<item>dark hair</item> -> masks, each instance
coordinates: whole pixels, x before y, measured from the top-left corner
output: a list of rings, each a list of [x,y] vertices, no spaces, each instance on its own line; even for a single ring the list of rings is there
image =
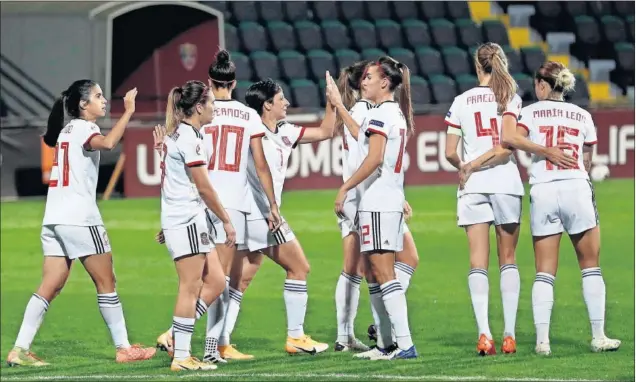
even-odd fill
[[[191,117],[194,113],[194,107],[198,104],[207,102],[209,89],[202,81],[188,81],[181,87],[176,87],[172,88],[169,94],[166,111],[166,129],[168,133],[174,132],[180,122],[184,118]]]
[[[65,111],[71,117],[76,118],[80,118],[80,102],[83,101],[89,102],[92,88],[98,83],[88,79],[82,80],[78,80],[72,83],[69,88],[61,93],[60,97],[56,99],[51,110],[47,123],[47,129],[43,137],[44,143],[50,147],[55,147],[60,133],[64,126]]]
[[[400,108],[405,118],[409,134],[413,134],[414,130],[413,111],[411,99],[410,74],[409,68],[404,64],[397,61],[389,56],[383,56],[376,62],[371,64],[379,67],[379,73],[390,80],[389,90],[397,93],[397,100],[400,106]],[[366,75],[366,70],[364,75]]]
[[[212,81],[215,88],[229,88],[236,77],[236,66],[231,60],[229,52],[225,50],[221,50],[216,54],[214,62],[210,66],[208,72],[209,77]]]
[[[501,46],[495,43],[489,42],[480,46],[475,53],[475,61],[484,72],[491,75],[489,86],[494,94],[497,105],[497,110],[500,115],[506,110],[507,105],[513,98],[517,89],[517,84],[508,71],[508,63],[507,58]]]
[[[256,82],[248,88],[245,97],[245,102],[247,106],[257,111],[259,115],[263,115],[263,107],[266,102],[271,102],[276,95],[282,90],[279,84],[269,78],[268,79]]]
[[[569,69],[559,62],[547,61],[535,72],[535,79],[544,81],[548,83],[554,92],[562,93],[566,93],[574,90],[576,81],[574,76]]]
[[[367,67],[372,61],[370,60],[362,60],[342,69],[337,81],[337,85],[342,98],[343,104],[347,110],[351,109],[359,99],[360,84]],[[344,123],[340,115],[336,115],[336,133],[341,134],[344,127]]]

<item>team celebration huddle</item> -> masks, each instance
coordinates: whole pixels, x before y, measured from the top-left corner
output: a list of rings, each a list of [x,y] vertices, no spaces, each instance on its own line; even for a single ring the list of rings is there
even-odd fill
[[[79,259],[95,284],[98,306],[115,345],[116,363],[150,360],[159,348],[171,357],[171,370],[215,370],[219,364],[255,358],[238,350],[230,341],[240,312],[242,299],[266,256],[285,270],[283,297],[286,311],[287,337],[283,350],[290,354],[316,354],[329,350],[329,345],[307,335],[304,325],[309,298],[308,275],[310,266],[298,238],[280,211],[289,156],[299,145],[337,138],[342,140],[343,183],[335,196],[334,213],[342,238],[343,266],[335,288],[337,332],[335,352],[355,352],[354,357],[374,361],[418,358],[409,323],[406,294],[420,258],[407,222],[413,213],[404,193],[405,153],[407,142],[414,134],[409,67],[387,56],[355,63],[341,71],[337,79],[325,72],[327,106],[320,127],[305,128],[286,122],[288,102],[280,85],[268,78],[250,85],[243,101],[231,98],[236,84],[236,67],[227,51],[219,51],[210,67],[207,81],[192,80],[173,88],[168,96],[165,124],[154,127],[155,148],[161,159],[161,228],[154,239],[172,256],[179,281],[172,322],[158,335],[156,347],[131,344],[117,291],[110,243],[96,200],[100,150],[112,150],[122,138],[135,109],[136,88],[124,96],[125,112],[107,135],[102,135],[96,121],[105,116],[107,102],[99,85],[92,80],[77,80],[57,99],[50,114],[43,142],[56,150],[40,237],[44,254],[42,283],[28,302],[15,344],[6,361],[11,366],[49,366],[32,352],[32,344],[51,302],[64,288],[74,259]],[[513,152],[518,149],[532,154],[530,171],[530,218],[536,269],[531,295],[537,354],[550,355],[550,325],[561,237],[566,231],[576,253],[581,272],[583,296],[591,325],[591,350],[595,352],[618,350],[621,341],[608,338],[604,333],[606,293],[600,266],[600,229],[593,188],[588,176],[598,135],[590,113],[564,100],[564,94],[575,90],[575,77],[564,65],[549,60],[537,68],[534,79],[537,102],[523,107],[501,46],[486,42],[476,50],[474,61],[479,84],[455,98],[447,114],[446,158],[460,172],[457,194],[457,225],[465,230],[469,249],[468,285],[477,327],[477,354],[487,356],[501,353],[516,353],[515,329],[521,284],[515,256],[520,229],[524,188]],[[504,321],[503,337],[492,336],[488,319],[490,226],[495,228]],[[373,322],[367,330],[373,347],[356,338],[354,328],[363,277],[368,284]],[[207,319],[203,358],[193,356],[192,337],[197,319]]]

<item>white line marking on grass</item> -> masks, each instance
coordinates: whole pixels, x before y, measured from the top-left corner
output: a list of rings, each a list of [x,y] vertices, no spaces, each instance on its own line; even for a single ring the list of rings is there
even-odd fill
[[[312,373],[219,373],[215,372],[205,373],[180,374],[132,375],[116,375],[112,374],[104,375],[62,375],[13,377],[9,376],[3,376],[2,381],[34,381],[81,380],[139,380],[168,378],[173,379],[184,379],[205,377],[210,378],[265,378],[269,379],[282,378],[291,378],[300,380],[305,378],[316,379],[358,379],[363,380],[376,379],[389,380],[418,381],[422,380],[429,381],[501,381],[524,382],[536,381],[539,382],[563,382],[567,381],[586,382],[594,382],[603,380],[583,379],[562,379],[518,378],[510,377],[498,378],[475,376],[422,375],[418,376],[389,375],[379,374],[372,375],[366,374]]]

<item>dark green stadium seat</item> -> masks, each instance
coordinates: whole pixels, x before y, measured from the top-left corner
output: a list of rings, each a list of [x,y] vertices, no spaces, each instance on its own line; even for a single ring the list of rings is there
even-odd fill
[[[272,21],[281,21],[284,19],[283,6],[281,1],[257,1],[257,7],[260,19],[267,22]]]
[[[292,50],[297,49],[297,44],[296,37],[293,26],[285,22],[279,21],[275,21],[267,23],[267,29],[269,34],[272,47],[275,51]]]
[[[632,14],[628,16],[627,15],[626,21],[627,31],[628,29],[630,39],[633,44],[634,40],[635,27],[634,22],[634,15]]]
[[[625,91],[627,87],[634,86],[634,69],[635,71],[634,62],[634,47],[633,43],[618,43],[614,45],[614,55],[613,57],[616,61],[616,68],[610,72],[610,80],[620,86]]]
[[[570,52],[575,56],[581,60],[587,61],[591,58],[596,58],[601,50],[600,44],[602,43],[602,38],[599,26],[596,20],[590,16],[582,15],[576,17],[574,20],[574,24],[576,39],[575,43],[570,46]]]
[[[244,46],[246,52],[251,52],[259,50],[267,49],[268,43],[267,35],[264,28],[260,24],[250,21],[246,21],[239,24],[239,30],[243,48]]]
[[[615,16],[608,15],[601,17],[601,22],[606,41],[610,43],[615,43],[627,41],[627,32],[623,20]]]
[[[435,19],[441,19],[446,17],[446,8],[444,2],[438,1],[422,1],[418,3],[420,7],[420,12],[423,17],[428,20]]]
[[[449,46],[456,46],[458,42],[457,38],[454,24],[449,21],[445,19],[434,19],[429,21],[429,27],[432,38],[435,45],[439,48]]]
[[[257,79],[274,78],[280,78],[280,73],[277,56],[269,52],[262,51],[251,52],[250,57]]]
[[[460,48],[456,47],[446,47],[442,49],[442,54],[443,60],[445,64],[446,72],[453,77],[456,77],[460,75],[467,74],[471,73],[471,69],[472,61],[469,61],[468,55],[466,51]]]
[[[239,52],[230,52],[232,61],[235,63],[236,71],[236,79],[239,81],[249,81],[253,78],[253,74],[249,58],[245,55]]]
[[[542,64],[546,61],[546,57],[543,51],[540,47],[523,47],[520,51],[524,67],[526,73],[535,73]]]
[[[429,28],[427,24],[419,20],[409,19],[402,22],[402,26],[406,40],[409,46],[415,49],[421,46],[431,46],[431,38]]]
[[[237,28],[231,24],[227,23],[224,25],[225,37],[225,49],[229,51],[236,51],[240,50],[240,40],[239,40]]]
[[[414,19],[418,19],[419,15],[418,14],[418,7],[416,2],[408,1],[392,1],[393,9],[395,16],[400,20]]]
[[[483,41],[481,31],[478,25],[471,19],[460,19],[455,21],[455,25],[457,26],[458,38],[460,45],[466,48],[473,47],[480,45]]]
[[[338,3],[340,7],[340,12],[344,20],[366,19],[366,15],[365,8],[366,3],[361,1],[339,1]]]
[[[588,13],[600,18],[604,16],[611,15],[613,11],[612,7],[611,2],[607,1],[595,1],[591,2],[588,2],[588,9],[589,7]]]
[[[448,18],[453,19],[463,19],[470,18],[471,16],[467,1],[446,1],[446,14]]]
[[[296,51],[281,51],[278,56],[280,65],[283,77],[289,80],[298,79],[303,79],[308,77],[306,57],[300,53]]]
[[[389,56],[402,63],[406,65],[409,69],[412,75],[419,75],[419,68],[414,53],[410,50],[403,48],[391,48],[388,52]]]
[[[335,20],[339,19],[339,14],[336,3],[335,1],[315,1],[312,3],[314,16],[319,20]]]
[[[413,105],[426,105],[432,103],[432,99],[430,90],[428,82],[423,78],[419,76],[414,75],[410,77],[411,89],[411,96]]]
[[[586,15],[588,11],[586,6],[586,2],[582,1],[566,1],[568,2],[564,2],[564,11],[572,18],[583,15]]]
[[[305,79],[291,80],[290,86],[290,90],[293,96],[294,104],[293,102],[293,107],[304,108],[318,108],[321,104],[319,89],[315,82]]]
[[[306,2],[296,1],[283,1],[284,13],[287,21],[294,22],[309,19],[310,13],[308,6]]]
[[[372,48],[368,49],[364,49],[361,54],[362,59],[365,60],[369,60],[376,61],[381,57],[386,55],[387,53],[386,52],[376,48]]]
[[[251,86],[252,82],[250,81],[237,81],[237,84],[232,94],[232,97],[242,103],[245,103],[245,95],[249,87]]]
[[[576,84],[575,91],[567,94],[565,96],[566,101],[574,103],[584,108],[589,105],[590,97],[588,86],[586,81],[584,77],[579,74],[575,75],[576,80]]]
[[[339,21],[333,20],[326,20],[321,23],[322,32],[324,37],[324,42],[326,46],[332,51],[340,49],[345,49],[349,48],[351,44],[349,36],[347,27]]]
[[[500,45],[510,45],[509,41],[508,32],[504,24],[499,20],[484,20],[482,24],[483,37],[484,41],[494,42]]]
[[[389,5],[389,2],[385,1],[370,1],[366,2],[366,6],[369,18],[373,20],[387,19],[391,19],[391,9]]]
[[[396,47],[400,47],[404,46],[400,26],[398,23],[392,20],[378,20],[375,22],[375,26],[377,33],[379,39],[380,47],[384,49],[388,49]]]
[[[348,49],[341,50],[337,50],[334,54],[338,70],[338,72],[330,74],[335,78],[342,69],[353,64],[354,63],[360,61],[361,57],[359,53],[355,51]]]
[[[524,66],[519,52],[510,46],[507,45],[502,47],[507,57],[508,61],[508,67],[510,72],[524,72]],[[533,73],[535,72],[530,72]]]
[[[304,51],[308,51],[314,49],[322,49],[323,45],[321,30],[320,26],[310,21],[305,20],[294,23],[294,27],[296,31],[300,48]]]
[[[334,59],[332,55],[326,51],[322,50],[313,50],[308,52],[307,57],[309,65],[310,72],[310,76],[317,80],[325,77],[325,72],[328,71],[333,74],[337,73],[337,70]]]
[[[534,88],[534,81],[532,77],[524,73],[516,73],[512,75],[516,82],[518,86],[517,94],[521,97],[523,101],[531,101],[535,99]]]
[[[456,84],[453,79],[443,75],[437,75],[430,78],[429,81],[431,88],[433,97],[436,103],[441,104],[448,104],[452,103],[457,94]]]
[[[430,79],[433,76],[444,73],[444,66],[443,62],[442,57],[439,51],[428,47],[418,47],[415,52],[419,65],[419,73],[420,73]]]
[[[456,76],[455,80],[457,84],[458,93],[461,94],[479,85],[478,79],[476,76],[469,74],[462,74],[464,75]]]
[[[239,23],[249,21],[256,22],[259,18],[257,9],[254,1],[246,1],[236,2],[232,1],[230,4],[231,13],[234,19]]]
[[[635,12],[635,2],[633,1],[616,1],[611,3],[614,7],[614,14],[624,17],[629,16],[633,16]]]
[[[376,37],[376,33],[375,28],[373,24],[367,21],[363,20],[352,20],[349,26],[354,45],[358,47],[359,50],[361,50],[378,47],[378,43]]]

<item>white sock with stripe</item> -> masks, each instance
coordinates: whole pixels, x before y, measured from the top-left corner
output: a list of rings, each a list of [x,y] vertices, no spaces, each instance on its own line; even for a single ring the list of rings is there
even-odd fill
[[[413,346],[408,320],[408,310],[404,291],[400,282],[396,279],[394,279],[381,285],[382,298],[390,319],[391,324],[395,333],[396,341],[399,348],[403,350],[407,350]]]
[[[396,262],[394,265],[394,270],[397,278],[401,284],[404,291],[405,292],[408,290],[410,283],[411,278],[415,270],[414,268],[407,264],[402,262]]]
[[[220,296],[214,301],[209,310],[208,315],[206,329],[206,337],[210,337],[216,339],[220,338],[225,324],[227,309],[229,305],[229,284],[230,278],[226,275],[226,287]],[[223,345],[220,342],[219,345]]]
[[[191,340],[194,329],[195,318],[187,318],[174,316],[173,319],[174,359],[178,361],[186,360],[189,356],[190,358]]]
[[[593,339],[600,339],[605,338],[604,326],[606,291],[606,287],[602,276],[600,267],[582,269],[582,285],[584,298],[587,308],[592,331]]]
[[[555,276],[541,272],[536,274],[535,280],[533,285],[532,294],[532,301],[533,315],[536,332],[536,344],[549,343],[549,332],[551,313],[554,303],[554,288]]]
[[[502,301],[504,313],[504,336],[511,336],[515,339],[515,329],[520,290],[520,278],[518,269],[516,264],[505,264],[500,267],[500,288],[502,296]]]
[[[347,344],[350,338],[355,338],[354,327],[354,323],[359,303],[360,293],[361,276],[348,274],[342,271],[337,283],[335,295],[337,322],[337,341],[343,344]]]
[[[372,313],[376,330],[377,344],[378,348],[385,349],[393,344],[392,335],[392,327],[390,318],[384,303],[381,289],[379,284],[375,283],[368,283]]]
[[[122,306],[116,291],[111,293],[99,294],[98,293],[97,298],[100,311],[110,331],[114,343],[117,348],[123,348],[130,347]]]
[[[479,335],[485,334],[489,340],[493,338],[489,327],[488,314],[489,291],[488,272],[484,269],[475,268],[470,270],[468,277],[468,282],[473,308],[478,327]]]
[[[306,281],[286,279],[285,282],[283,295],[286,307],[287,319],[288,337],[297,338],[304,336],[304,330],[303,328],[307,305],[308,300],[307,285]]]
[[[222,346],[226,346],[230,344],[230,337],[235,327],[240,310],[241,303],[243,294],[239,291],[229,286],[229,301],[224,325],[221,336],[219,339],[219,344]]]
[[[23,320],[14,346],[27,350],[29,350],[33,340],[39,329],[49,306],[49,302],[38,294],[34,293],[30,299],[26,307]]]

